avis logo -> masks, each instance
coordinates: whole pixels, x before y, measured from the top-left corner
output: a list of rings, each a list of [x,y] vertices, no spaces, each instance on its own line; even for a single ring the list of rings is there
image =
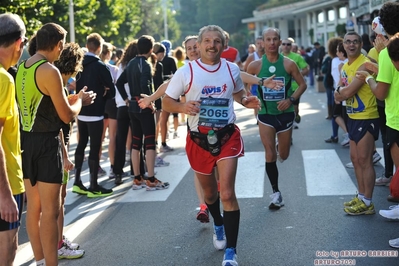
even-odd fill
[[[212,86],[206,86],[202,89],[201,93],[208,96],[211,95],[222,95],[227,90],[227,86],[225,83],[224,85],[220,87]]]

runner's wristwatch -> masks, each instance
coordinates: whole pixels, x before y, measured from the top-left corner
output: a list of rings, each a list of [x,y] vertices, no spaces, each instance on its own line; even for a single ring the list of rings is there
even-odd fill
[[[292,104],[296,101],[294,97],[289,97],[289,99]]]
[[[264,83],[265,78],[261,78],[258,83],[258,85],[262,87],[263,85],[263,81]]]

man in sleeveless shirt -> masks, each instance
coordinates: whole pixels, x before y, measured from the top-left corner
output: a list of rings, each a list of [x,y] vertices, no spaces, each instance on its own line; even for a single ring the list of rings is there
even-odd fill
[[[218,26],[212,25],[201,28],[197,42],[201,54],[201,58],[185,65],[176,72],[166,91],[166,95],[163,100],[163,108],[171,112],[179,112],[189,115],[188,119],[189,133],[186,140],[186,151],[191,166],[196,173],[203,189],[205,201],[214,220],[214,231],[213,242],[216,249],[221,250],[226,249],[222,265],[238,265],[236,259],[236,246],[239,226],[240,212],[234,189],[234,183],[238,157],[244,155],[244,148],[239,129],[234,125],[235,117],[233,105],[235,101],[249,108],[259,108],[259,100],[253,96],[246,97],[243,83],[240,77],[240,72],[238,66],[220,58],[226,40],[222,29]],[[213,156],[207,148],[206,135],[210,129],[215,130],[218,134],[220,154]],[[223,217],[220,212],[220,202],[217,189],[217,184],[213,169],[216,165],[218,170],[220,183],[220,198],[223,204]],[[177,103],[178,97],[185,92],[187,103]]]
[[[308,65],[302,56],[297,53],[291,51],[291,48],[293,43],[291,39],[293,38],[288,38],[283,40],[281,44],[282,46],[281,52],[283,56],[287,57],[295,62],[299,69],[302,76],[304,76],[308,75],[309,71],[309,67]],[[293,103],[296,116],[295,117],[294,128],[298,128],[298,123],[300,123],[299,106],[300,101],[300,97]],[[293,81],[291,86],[294,92],[298,87],[298,83],[295,81]]]
[[[23,48],[27,40],[25,36],[26,30],[24,23],[18,15],[12,14],[0,14],[0,45],[0,260],[2,265],[13,265],[13,263],[18,245],[18,232],[23,206],[23,194],[24,190],[21,160],[21,154],[18,111],[15,99],[15,93],[14,78],[6,71],[11,67],[17,63],[22,54]]]
[[[37,265],[58,265],[58,226],[57,221],[60,209],[60,195],[63,176],[63,159],[59,134],[63,123],[69,123],[77,116],[83,104],[91,104],[95,96],[94,92],[86,92],[87,87],[83,89],[75,96],[68,98],[64,92],[61,75],[53,63],[59,57],[64,45],[67,32],[60,25],[53,23],[47,23],[40,28],[36,35],[36,41],[37,49],[34,55],[19,65],[16,80],[16,97],[20,112],[21,132],[22,166],[28,204],[27,206],[26,225],[29,238]]]
[[[344,210],[347,214],[351,215],[374,214],[375,212],[372,197],[375,181],[375,171],[373,165],[372,158],[374,150],[374,142],[378,139],[379,121],[376,99],[369,85],[360,79],[356,78],[356,71],[366,70],[364,63],[370,60],[361,53],[362,43],[361,36],[355,32],[348,32],[344,38],[344,48],[348,56],[348,62],[343,65],[341,72],[341,79],[334,93],[335,101],[346,101],[346,108],[348,116],[348,130],[350,141],[350,156],[354,167],[358,188],[358,195],[350,201],[344,203]]]
[[[278,29],[270,28],[263,32],[263,36],[265,52],[261,60],[255,61],[250,64],[247,71],[250,74],[256,74],[258,77],[265,78],[273,76],[285,84],[283,88],[276,90],[262,86],[258,88],[258,96],[261,102],[261,109],[258,115],[259,130],[261,138],[265,151],[265,169],[270,181],[274,193],[270,196],[272,200],[269,205],[269,209],[280,209],[284,204],[281,193],[278,186],[278,177],[277,158],[282,162],[288,158],[290,149],[293,122],[295,117],[294,104],[307,88],[306,84],[295,62],[278,53],[281,42],[280,33]],[[294,91],[292,87],[294,80],[298,83],[298,88]],[[276,150],[276,133],[278,142],[278,154]]]

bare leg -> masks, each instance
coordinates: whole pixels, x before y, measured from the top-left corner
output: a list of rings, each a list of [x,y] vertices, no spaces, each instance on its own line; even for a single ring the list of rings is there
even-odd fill
[[[58,243],[63,240],[63,234],[64,220],[64,216],[65,208],[64,206],[66,194],[66,190],[67,184],[63,184],[61,187],[61,205],[59,214],[58,219],[58,229],[59,227],[58,234]]]
[[[0,232],[0,266],[12,266],[16,255],[16,253],[18,246],[18,228],[14,229]]]
[[[109,139],[108,154],[111,166],[112,165],[114,165],[115,148],[116,144],[116,136],[117,124],[117,120],[115,119],[108,119],[108,127]],[[101,158],[100,156],[99,158]]]

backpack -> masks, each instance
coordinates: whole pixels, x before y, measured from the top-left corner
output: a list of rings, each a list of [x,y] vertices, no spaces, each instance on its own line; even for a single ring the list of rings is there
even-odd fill
[[[333,78],[331,74],[331,69],[332,59],[331,57],[327,55],[324,59],[321,66],[321,71],[324,75],[324,80],[323,80],[325,88],[326,87],[332,87],[334,86],[334,82]]]

